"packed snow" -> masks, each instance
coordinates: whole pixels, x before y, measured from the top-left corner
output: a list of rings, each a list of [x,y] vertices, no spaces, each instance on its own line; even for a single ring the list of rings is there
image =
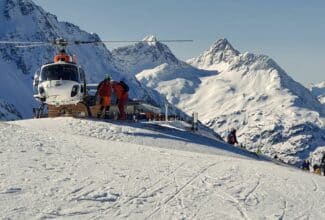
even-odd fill
[[[156,123],[106,122],[67,118],[27,120],[6,123],[0,121],[0,177],[0,216],[5,219],[46,219],[50,218],[83,219],[324,219],[325,209],[323,202],[325,195],[325,184],[324,177],[308,173],[291,167],[279,165],[260,159],[242,150],[228,145],[215,139],[205,137],[178,129],[168,128]]]

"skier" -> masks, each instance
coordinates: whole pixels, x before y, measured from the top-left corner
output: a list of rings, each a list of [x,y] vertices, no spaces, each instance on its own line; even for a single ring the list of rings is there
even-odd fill
[[[110,76],[107,74],[106,73],[105,79],[101,82],[99,84],[97,88],[97,92],[100,97],[100,105],[101,105],[100,109],[97,114],[97,118],[98,118],[102,117],[103,111],[104,109],[104,118],[108,118],[111,100],[111,96],[112,90],[110,80]]]
[[[233,128],[229,134],[228,133],[227,139],[227,143],[234,145],[234,144],[238,144],[237,138],[236,135],[236,129]]]
[[[302,165],[302,169],[305,170],[309,171],[310,169],[310,164],[309,160],[304,160]]]
[[[119,110],[118,120],[126,120],[125,106],[127,102],[128,98],[128,94],[129,88],[125,82],[121,80],[120,82],[113,82],[112,85],[113,90],[117,98],[117,102],[116,100]]]

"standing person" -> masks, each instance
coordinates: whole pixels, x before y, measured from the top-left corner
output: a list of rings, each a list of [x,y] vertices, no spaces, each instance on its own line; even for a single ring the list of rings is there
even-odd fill
[[[234,144],[238,144],[237,138],[236,135],[236,129],[233,128],[229,134],[228,133],[227,139],[227,143],[234,145]]]
[[[100,97],[100,105],[101,105],[100,109],[97,114],[97,118],[98,118],[102,117],[103,111],[104,109],[104,118],[108,118],[111,101],[111,96],[112,90],[110,80],[110,76],[107,74],[106,73],[105,79],[101,82],[99,84],[97,88],[97,92]]]
[[[119,110],[118,120],[126,120],[126,117],[125,108],[128,98],[128,94],[129,88],[127,84],[123,81],[119,81],[121,82],[113,82],[112,85],[113,90],[117,98],[117,103]]]
[[[309,160],[304,160],[302,165],[302,169],[305,170],[309,171],[310,169],[310,164]]]
[[[321,161],[321,165],[320,166],[322,175],[324,175],[325,177],[325,152],[323,152],[323,155]]]

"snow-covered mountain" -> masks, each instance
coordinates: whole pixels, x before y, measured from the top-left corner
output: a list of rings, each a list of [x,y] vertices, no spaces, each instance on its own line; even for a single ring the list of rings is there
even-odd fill
[[[112,50],[112,55],[119,65],[120,68],[130,73],[135,74],[143,70],[147,69],[151,69],[164,63],[169,64],[178,64],[179,61],[165,44],[163,44],[157,40],[155,36],[149,35],[144,38],[143,41],[151,41],[149,42],[140,42],[133,45],[130,45]]]
[[[46,12],[40,7],[34,4],[32,0],[2,0],[0,3],[0,41],[51,41],[57,38],[63,38],[67,40],[74,40],[97,41],[101,39],[95,34],[90,34],[82,30],[78,27],[68,22],[59,22],[56,16]],[[54,48],[50,46],[42,47],[22,48],[18,48],[11,45],[6,45],[0,44],[0,64],[1,70],[0,79],[1,83],[0,94],[0,99],[5,100],[1,106],[10,106],[15,108],[14,112],[20,112],[17,116],[30,117],[32,113],[32,108],[35,104],[32,95],[32,78],[36,70],[44,63],[51,62],[56,52]],[[143,99],[156,104],[161,104],[164,100],[158,93],[144,87],[138,83],[134,76],[127,74],[117,68],[111,54],[107,49],[104,44],[97,44],[95,45],[80,45],[76,46],[72,45],[68,47],[70,53],[77,55],[79,64],[85,69],[88,82],[96,83],[103,79],[103,76],[108,73],[116,80],[125,79],[128,83],[130,87],[130,94],[131,98]],[[0,119],[7,119],[1,116]]]
[[[151,42],[141,42],[131,45],[115,49],[111,52],[115,60],[116,58],[116,64],[128,72],[138,77],[141,75],[142,84],[146,85],[152,88],[157,88],[157,81],[151,79],[156,77],[149,74],[154,71],[156,75],[160,77],[160,81],[171,81],[176,88],[183,88],[182,92],[176,89],[171,91],[168,94],[163,92],[163,94],[168,96],[167,99],[173,103],[178,103],[179,93],[185,92],[188,93],[193,93],[196,86],[201,83],[200,77],[208,76],[212,74],[216,74],[216,71],[202,70],[192,66],[183,61],[177,59],[168,47],[168,46],[158,41],[155,36],[149,35],[142,40]],[[162,84],[157,91],[161,92],[165,88]]]
[[[211,48],[198,57],[187,61],[193,66],[214,72],[205,75],[193,74],[191,79],[185,82],[184,78],[188,77],[187,72],[180,69],[174,70],[160,66],[150,70],[145,70],[136,76],[143,83],[155,89],[165,95],[169,101],[186,112],[191,113],[197,110],[201,121],[225,137],[231,128],[237,128],[240,142],[252,150],[260,148],[263,153],[273,156],[290,163],[298,163],[300,159],[308,157],[310,152],[321,146],[325,146],[325,134],[323,120],[322,106],[305,87],[296,82],[280,67],[271,59],[264,55],[256,55],[249,53],[241,53],[233,48],[225,38],[214,43]]]
[[[57,118],[53,119],[23,120],[7,123],[0,122],[0,196],[0,216],[5,219],[154,219],[324,219],[325,214],[324,203],[325,182],[324,177],[260,159],[240,149],[228,145],[215,139],[208,139],[199,135],[173,128],[173,124],[133,123],[105,122],[67,118]]]
[[[324,106],[325,104],[325,81],[322,82],[318,84],[312,84],[310,87],[311,92]]]

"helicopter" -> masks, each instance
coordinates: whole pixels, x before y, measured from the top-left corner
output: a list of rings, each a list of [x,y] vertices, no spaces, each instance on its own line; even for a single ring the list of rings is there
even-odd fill
[[[76,57],[67,54],[65,49],[61,48],[58,54],[54,56],[53,63],[45,64],[35,73],[33,83],[34,93],[34,98],[40,101],[44,104],[55,105],[59,105],[76,104],[82,101],[86,94],[86,84],[85,73],[83,69],[79,66],[78,66]]]
[[[51,117],[66,115],[78,116],[83,115],[91,116],[91,112],[87,100],[87,86],[85,70],[77,63],[77,57],[74,55],[69,55],[67,52],[68,45],[99,44],[97,43],[127,43],[150,42],[155,42],[155,40],[148,40],[136,41],[132,40],[124,41],[117,40],[95,41],[83,41],[75,40],[69,41],[62,38],[58,38],[54,40],[46,42],[36,42],[2,41],[0,39],[0,44],[13,45],[20,48],[29,47],[33,47],[52,46],[56,48],[58,52],[54,57],[52,62],[43,64],[38,71],[34,74],[33,81],[34,98],[41,103],[40,107],[37,109],[33,109],[34,115],[36,118],[40,117],[43,113],[45,106],[48,108],[48,115]],[[160,40],[160,42],[192,42],[192,40]]]

